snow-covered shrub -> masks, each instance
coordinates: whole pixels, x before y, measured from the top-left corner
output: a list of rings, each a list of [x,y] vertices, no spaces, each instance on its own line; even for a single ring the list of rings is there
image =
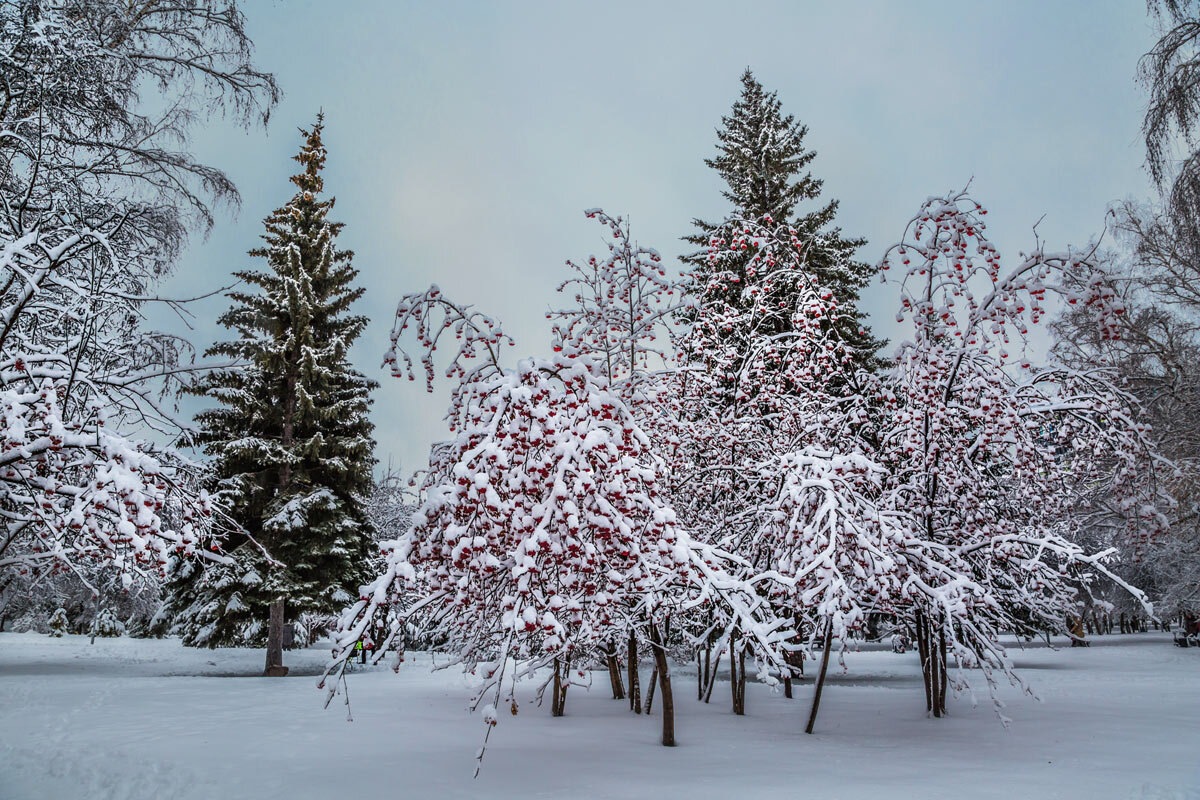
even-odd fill
[[[90,636],[109,638],[115,638],[125,635],[126,631],[125,625],[117,618],[111,609],[105,608],[98,614],[88,632]]]
[[[48,622],[49,630],[49,635],[53,637],[61,637],[68,632],[69,622],[67,613],[64,608],[58,607],[51,616]]]

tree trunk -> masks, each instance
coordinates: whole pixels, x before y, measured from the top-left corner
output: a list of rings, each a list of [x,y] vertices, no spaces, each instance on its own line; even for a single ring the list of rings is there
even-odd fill
[[[730,652],[730,674],[731,696],[732,708],[735,714],[737,713],[737,691],[736,687],[737,681],[737,667],[735,651],[736,637],[736,629],[731,632],[729,652]]]
[[[657,660],[656,662],[650,679],[644,710],[647,715],[651,713],[656,689],[658,674]]]
[[[787,650],[783,654],[787,670],[784,677],[784,683],[785,697],[789,699],[793,699],[793,678],[796,673],[798,664],[800,675],[803,675],[802,667],[803,659],[801,651]],[[790,642],[793,644],[798,644],[798,642]]]
[[[934,637],[932,622],[927,622],[928,628],[928,643],[927,647],[930,655],[929,662],[929,683],[933,706],[933,715],[936,719],[941,716],[940,695],[940,655]]]
[[[704,699],[704,703],[710,703],[713,690],[715,686],[717,672],[719,671],[719,665],[722,655],[722,651],[718,650],[715,660],[713,662],[711,671],[708,675],[707,686],[705,690]]]
[[[941,717],[944,712],[944,703],[946,676],[945,671],[945,637],[944,626],[937,626],[936,637],[934,626],[930,617],[918,611],[917,619],[918,647],[921,654],[923,677],[926,691],[927,709],[935,717]]]
[[[932,689],[929,679],[929,645],[927,637],[927,630],[923,613],[918,609],[916,613],[915,631],[927,703],[927,712],[933,712],[933,700]]]
[[[629,635],[628,648],[628,694],[630,702],[630,709],[637,714],[642,714],[642,709],[638,666],[638,652],[636,635],[632,630]]]
[[[554,662],[553,692],[552,701],[552,716],[557,717],[563,716],[565,712],[565,701],[569,682],[562,681],[563,673],[569,672],[569,661],[565,664],[560,663],[560,659],[556,658]]]
[[[614,699],[625,699],[625,693],[616,652],[616,647],[615,643],[610,642],[607,653],[607,662],[612,690]]]
[[[947,645],[945,631],[946,622],[945,617],[945,613],[943,611],[943,623],[939,631],[940,687],[938,701],[941,715],[945,716],[946,706],[946,698],[948,679],[947,660]]]
[[[94,645],[95,639],[98,631],[98,627],[97,623],[101,612],[102,602],[101,596],[97,595],[97,604],[90,630],[90,635],[89,644]]]
[[[737,715],[745,715],[745,701],[746,675],[745,666],[746,650],[744,642],[738,654],[738,700]]]
[[[805,674],[804,670],[805,650],[792,651],[792,655],[795,659],[795,664],[798,668],[799,674],[802,678]],[[802,629],[802,623],[798,613],[794,618],[795,629],[797,633],[794,639],[795,644],[803,644],[800,632]]]
[[[659,635],[656,627],[651,623],[649,630],[652,643],[658,679],[658,683],[661,688],[662,720],[662,744],[669,747],[675,745],[673,697],[671,686],[668,661],[665,646],[665,641]]]
[[[805,730],[807,734],[812,734],[819,707],[822,692],[827,670],[831,646],[832,634],[832,620],[828,620],[826,629],[821,666],[819,672],[809,719]]]
[[[284,598],[280,597],[273,601],[270,606],[268,637],[264,676],[275,677],[287,676],[288,668],[283,665],[283,646],[282,648],[285,604]]]
[[[554,662],[554,666],[552,690],[552,716],[556,717],[560,715],[558,704],[558,700],[561,689],[561,679],[559,658],[555,658]]]
[[[735,627],[730,633],[730,678],[732,701],[732,710],[735,715],[744,715],[744,703],[743,699],[744,685],[744,651],[738,651],[738,632]]]

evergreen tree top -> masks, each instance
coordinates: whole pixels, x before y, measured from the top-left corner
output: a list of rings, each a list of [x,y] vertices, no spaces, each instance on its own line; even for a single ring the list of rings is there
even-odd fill
[[[701,305],[715,302],[743,313],[752,307],[762,291],[773,296],[784,290],[784,283],[766,281],[765,273],[752,265],[755,253],[752,249],[722,261],[721,269],[730,274],[714,282],[713,249],[749,233],[748,228],[762,225],[771,230],[783,225],[799,245],[796,268],[828,288],[839,309],[836,324],[841,340],[854,350],[851,368],[879,366],[874,354],[884,342],[872,337],[863,312],[857,308],[859,292],[875,272],[871,266],[855,259],[855,252],[866,243],[864,239],[846,237],[834,223],[839,203],[835,200],[801,209],[801,202],[818,200],[823,184],[806,170],[817,154],[803,145],[808,128],[784,112],[776,92],[767,92],[748,67],[741,77],[742,92],[717,131],[717,155],[704,161],[724,179],[726,187],[721,193],[734,206],[719,224],[694,218],[695,232],[683,238],[700,249],[681,257],[690,268],[690,288]],[[797,296],[778,296],[777,308],[795,307]],[[686,310],[679,317],[694,322],[694,313]],[[726,277],[732,290],[725,289]]]
[[[321,173],[325,165],[326,151],[321,138],[321,134],[323,130],[323,112],[318,112],[316,122],[310,130],[300,129],[300,133],[306,138],[300,152],[292,158],[304,167],[304,171],[289,178],[301,191],[313,194],[320,193],[323,189],[323,181]]]
[[[722,194],[747,218],[769,216],[778,222],[791,219],[800,200],[814,199],[820,195],[822,182],[801,171],[815,158],[816,152],[806,149],[803,142],[808,130],[791,115],[784,115],[776,92],[767,92],[748,67],[741,77],[742,93],[729,116],[722,116],[722,128],[717,130],[719,155],[704,162],[723,177],[728,187]]]

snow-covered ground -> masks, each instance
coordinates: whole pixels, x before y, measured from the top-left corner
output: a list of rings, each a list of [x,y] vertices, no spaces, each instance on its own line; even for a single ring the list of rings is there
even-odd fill
[[[482,775],[471,779],[483,724],[465,712],[466,683],[460,674],[429,671],[427,655],[411,656],[400,672],[361,669],[349,679],[354,722],[348,722],[339,699],[325,711],[314,678],[328,650],[287,653],[294,675],[284,679],[260,679],[262,651],[184,649],[176,640],[109,640],[4,633],[0,635],[0,796],[3,800],[311,798],[689,798],[908,798],[1200,798],[1200,649],[1175,649],[1164,633],[1101,637],[1088,649],[1029,648],[1015,656],[1042,703],[1005,686],[1011,726],[1001,726],[981,685],[976,707],[967,694],[952,700],[947,720],[926,719],[915,654],[848,653],[848,674],[831,674],[814,736],[802,733],[812,684],[802,685],[791,702],[761,685],[748,686],[747,717],[730,714],[727,684],[718,684],[711,706],[696,702],[694,672],[681,665],[675,675],[678,748],[658,747],[659,716],[635,717],[612,699],[602,672],[589,692],[572,688],[564,718],[527,703],[516,717],[505,714],[491,740]]]

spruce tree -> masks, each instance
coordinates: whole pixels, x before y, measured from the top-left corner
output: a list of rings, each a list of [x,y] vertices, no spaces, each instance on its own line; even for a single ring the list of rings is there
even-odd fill
[[[217,501],[235,528],[225,545],[235,564],[200,572],[184,564],[175,574],[173,604],[185,643],[207,645],[260,644],[267,633],[267,668],[280,667],[282,626],[302,612],[333,613],[355,597],[371,547],[372,533],[366,505],[372,485],[373,441],[368,412],[375,383],[350,366],[347,350],[364,330],[368,320],[349,311],[364,290],[356,286],[351,252],[335,247],[343,224],[328,220],[335,199],[321,199],[326,152],[321,140],[323,121],[320,115],[295,159],[303,169],[291,178],[298,190],[288,203],[265,219],[265,245],[249,252],[266,266],[235,273],[246,288],[229,293],[234,305],[219,320],[238,337],[212,346],[207,355],[237,359],[238,366],[214,372],[194,388],[218,406],[197,414],[201,443],[211,458]]]
[[[855,252],[866,243],[864,238],[846,239],[833,224],[839,204],[835,199],[808,211],[801,206],[819,200],[823,183],[806,170],[817,154],[803,144],[808,128],[784,113],[776,93],[766,91],[748,68],[741,77],[742,94],[718,131],[718,155],[705,161],[726,183],[722,194],[734,207],[721,224],[692,220],[698,231],[684,240],[702,249],[682,258],[689,265],[692,290],[699,303],[704,303],[713,267],[710,256],[713,241],[730,241],[740,234],[744,223],[791,226],[801,246],[804,258],[797,268],[810,272],[819,284],[831,288],[841,315],[834,324],[840,337],[854,352],[846,374],[859,367],[874,369],[880,364],[875,354],[884,342],[872,337],[863,313],[857,309],[858,294],[874,273],[872,266],[854,259]],[[763,272],[747,271],[754,252],[749,250],[744,261],[736,266],[740,294],[720,293],[720,302],[744,309],[752,305],[751,292],[762,289]],[[786,329],[759,331],[764,335],[786,334]],[[725,259],[719,269],[728,270],[731,264]],[[780,287],[774,286],[765,290],[778,295]],[[794,306],[789,298],[781,297],[779,301]]]
[[[724,544],[750,542],[758,506],[776,490],[764,482],[760,467],[780,447],[794,447],[808,429],[794,423],[795,407],[787,401],[804,396],[821,401],[860,392],[856,372],[880,366],[875,353],[883,343],[873,338],[857,305],[858,294],[875,270],[853,257],[866,240],[845,238],[834,224],[837,200],[817,205],[823,184],[806,170],[816,155],[803,144],[808,129],[784,112],[775,93],[765,91],[748,68],[742,76],[742,94],[718,131],[717,155],[705,161],[724,181],[723,195],[733,207],[719,224],[693,219],[697,231],[684,240],[701,249],[684,257],[686,289],[694,302],[681,311],[681,355],[695,372],[682,399],[684,417],[703,434],[693,438],[697,450],[689,456],[696,466],[717,476],[694,498],[680,497],[684,524]],[[734,713],[745,711],[745,671],[731,680]],[[731,633],[731,664],[744,663],[747,638],[735,628]],[[751,549],[740,554],[755,562],[764,555]]]

